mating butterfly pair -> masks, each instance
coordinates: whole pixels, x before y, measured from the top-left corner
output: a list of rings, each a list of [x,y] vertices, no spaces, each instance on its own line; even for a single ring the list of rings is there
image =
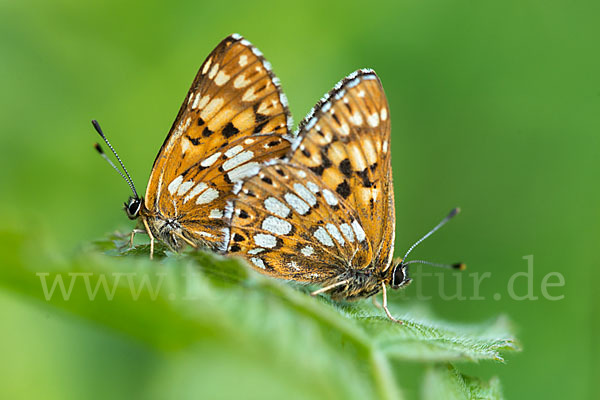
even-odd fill
[[[386,315],[394,320],[386,306],[386,284],[395,289],[409,284],[406,261],[393,262],[395,219],[390,150],[390,122],[388,104],[379,79],[373,70],[359,70],[342,80],[320,101],[300,124],[296,136],[291,133],[291,119],[286,99],[268,63],[259,51],[239,35],[234,34],[226,38],[215,48],[202,65],[153,166],[145,198],[140,198],[125,168],[118,157],[134,195],[124,206],[130,219],[140,218],[143,229],[136,229],[131,233],[144,232],[150,236],[152,258],[155,238],[176,251],[187,245],[208,248],[244,257],[260,272],[279,278],[320,284],[324,287],[312,294],[328,292],[335,298],[368,297],[382,291]],[[94,126],[110,147],[98,124],[94,120]],[[457,212],[453,211],[435,230]],[[98,151],[112,164],[97,145]]]

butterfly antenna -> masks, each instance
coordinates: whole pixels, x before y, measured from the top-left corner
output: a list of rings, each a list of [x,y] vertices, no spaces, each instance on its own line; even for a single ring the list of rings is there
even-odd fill
[[[122,168],[125,173],[124,175],[118,168],[107,156],[99,144],[95,143],[94,147],[98,152],[119,174],[127,183],[133,192],[136,198],[139,198],[138,194],[133,183],[132,179],[120,158],[104,134],[99,124],[96,120],[92,120],[92,123],[95,129],[110,149],[118,161]]]
[[[404,262],[403,265],[416,264],[423,264],[441,268],[452,269],[461,270],[461,271],[466,269],[466,265],[464,263],[446,264],[442,264],[421,260],[410,260],[412,261]]]
[[[402,259],[402,260],[406,260],[406,258],[413,249],[443,226],[451,219],[455,216],[460,212],[460,208],[457,207],[452,210],[445,218],[419,240],[411,246]],[[465,265],[463,264],[455,264],[451,265],[443,266],[449,268],[461,269],[460,265]],[[434,263],[419,261],[418,262],[421,263],[430,265],[434,265]],[[414,263],[418,263],[415,261],[411,261],[403,264]]]

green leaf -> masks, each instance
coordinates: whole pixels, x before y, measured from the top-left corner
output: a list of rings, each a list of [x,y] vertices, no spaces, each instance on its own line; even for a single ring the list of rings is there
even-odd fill
[[[143,343],[158,352],[182,354],[161,378],[168,387],[178,382],[180,396],[198,389],[193,371],[204,368],[214,375],[209,382],[202,380],[198,383],[207,387],[227,385],[227,376],[219,376],[207,362],[225,362],[223,369],[232,368],[255,382],[263,379],[294,388],[294,393],[313,398],[404,398],[397,384],[393,360],[408,360],[422,362],[474,361],[485,359],[503,361],[502,353],[519,349],[505,316],[479,325],[461,325],[440,321],[422,309],[393,306],[395,313],[403,319],[403,325],[392,322],[368,301],[336,303],[325,296],[314,298],[307,294],[310,288],[269,278],[250,269],[243,261],[207,252],[193,251],[175,254],[157,245],[155,260],[149,260],[149,246],[142,245],[129,249],[127,235],[114,234],[103,240],[95,242],[66,261],[29,251],[35,244],[22,236],[7,232],[0,234],[0,254],[12,256],[0,271],[0,286],[51,308],[65,311]],[[153,396],[167,395],[157,383]],[[171,368],[179,373],[171,376]],[[463,377],[465,386],[471,381]]]
[[[488,383],[476,378],[463,375],[450,364],[432,366],[426,373],[423,383],[423,400],[430,400],[446,399],[455,400],[471,400],[480,399],[499,400],[503,398],[499,380],[494,377]]]

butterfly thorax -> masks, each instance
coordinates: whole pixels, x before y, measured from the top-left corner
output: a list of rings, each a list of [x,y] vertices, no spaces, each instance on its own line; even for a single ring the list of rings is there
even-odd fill
[[[378,293],[381,289],[381,283],[388,284],[392,276],[388,273],[382,273],[377,269],[348,269],[341,274],[337,276],[330,282],[325,283],[324,285],[347,281],[347,283],[334,288],[330,293],[332,298],[336,300],[344,299],[348,300],[352,300],[369,297]]]
[[[149,229],[152,236],[165,244],[174,251],[180,251],[188,244],[193,244],[193,247],[201,247],[208,248],[212,247],[211,242],[205,241],[200,239],[185,228],[186,224],[186,215],[170,216],[164,215],[159,211],[150,210],[143,204],[139,212],[141,229]]]
[[[381,291],[383,285],[389,286],[393,289],[399,289],[408,285],[413,280],[408,276],[407,265],[400,259],[395,262],[395,264],[383,269],[378,263],[374,268],[360,269],[348,269],[329,281],[323,283],[324,286],[331,285],[341,282],[347,282],[344,284],[336,287],[330,291],[331,297],[337,300],[342,299],[351,300],[369,297],[374,295]]]

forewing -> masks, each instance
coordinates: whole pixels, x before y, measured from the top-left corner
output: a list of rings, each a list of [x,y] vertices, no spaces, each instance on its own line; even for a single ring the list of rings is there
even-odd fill
[[[283,157],[289,150],[289,142],[282,138],[289,133],[290,118],[286,99],[279,86],[278,80],[271,71],[270,65],[256,48],[238,35],[232,35],[222,41],[204,61],[190,89],[174,123],[154,163],[145,198],[145,206],[153,214],[164,220],[175,219],[182,225],[188,238],[196,242],[217,242],[223,240],[215,234],[215,228],[223,226],[222,217],[225,205],[234,183],[257,172],[259,163]]]
[[[305,165],[323,180],[325,186],[333,189],[356,213],[364,228],[373,249],[375,258],[384,262],[387,269],[393,249],[395,217],[390,156],[390,142],[391,130],[388,104],[380,80],[372,70],[359,70],[344,79],[322,99],[300,125],[298,136],[293,146],[290,162]]]
[[[286,98],[280,89],[278,80],[271,71],[269,63],[263,58],[261,53],[246,40],[237,35],[231,35],[220,43],[207,58],[202,65],[187,95],[175,121],[154,163],[146,194],[146,208],[160,210],[162,206],[170,204],[171,200],[164,188],[184,172],[205,159],[220,151],[231,142],[257,134],[265,133],[283,136],[289,132],[288,124],[290,119]],[[260,157],[266,159],[274,158],[268,153],[278,153],[287,147],[287,143],[282,141],[280,147],[269,148],[267,152],[254,153],[255,158]],[[222,181],[215,177],[215,181],[225,192],[231,184],[223,177]],[[223,163],[225,159],[214,161]]]
[[[372,257],[371,247],[355,212],[341,196],[326,187],[323,181],[306,167],[280,162],[261,167],[259,174],[245,181],[227,208],[230,221],[229,253],[245,257],[258,271],[280,278],[314,282],[322,282],[349,269],[368,265]]]

